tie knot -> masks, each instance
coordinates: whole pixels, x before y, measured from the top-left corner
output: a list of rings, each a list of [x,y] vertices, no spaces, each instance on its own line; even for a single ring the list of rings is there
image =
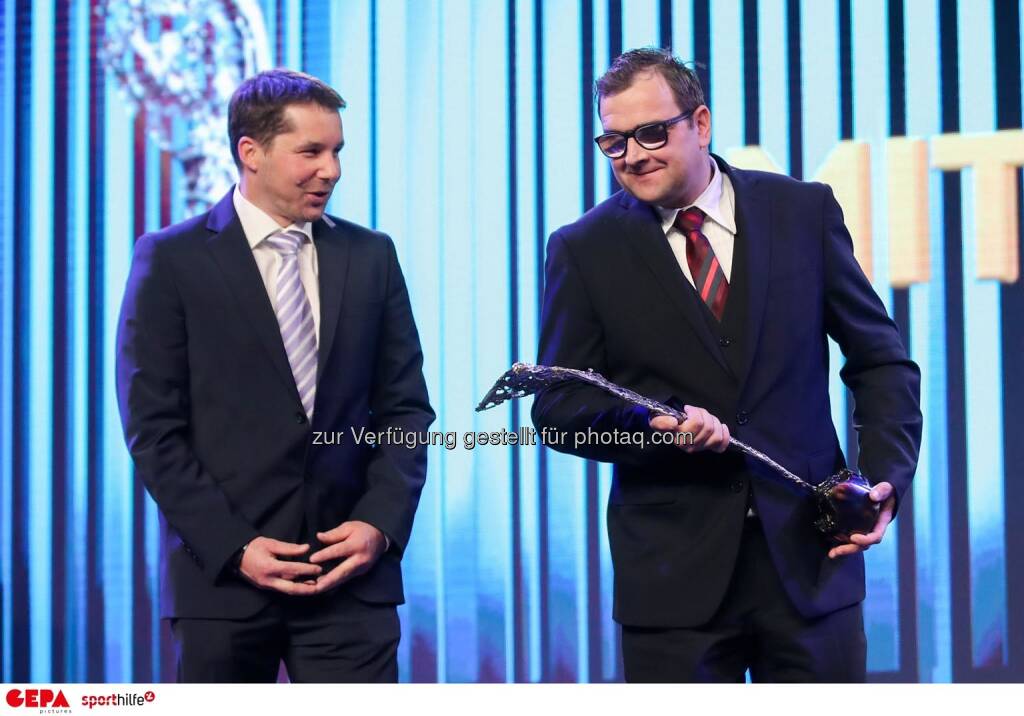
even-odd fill
[[[292,230],[290,231],[284,231],[267,238],[266,241],[280,254],[285,257],[297,255],[303,243],[307,238],[305,234],[299,231]]]
[[[691,207],[684,210],[679,211],[676,218],[675,223],[685,234],[695,230],[700,231],[705,218],[705,213],[700,209],[696,207]]]

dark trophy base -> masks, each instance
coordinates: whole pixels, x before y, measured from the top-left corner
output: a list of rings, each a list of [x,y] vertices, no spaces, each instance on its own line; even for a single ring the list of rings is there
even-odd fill
[[[872,486],[864,476],[857,472],[848,469],[844,469],[814,487],[814,491],[820,515],[814,524],[823,533],[836,543],[848,543],[852,534],[858,533],[865,534],[872,531],[877,521],[880,508],[879,503],[872,501],[869,495]]]

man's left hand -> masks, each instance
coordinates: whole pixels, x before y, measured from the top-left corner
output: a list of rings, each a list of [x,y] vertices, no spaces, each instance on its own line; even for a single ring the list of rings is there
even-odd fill
[[[872,532],[865,534],[854,533],[850,537],[850,543],[832,548],[829,552],[829,557],[833,559],[842,556],[865,551],[875,544],[880,543],[893,516],[896,500],[892,485],[887,482],[880,482],[871,489],[869,496],[872,501],[881,504],[878,518]]]
[[[317,532],[317,538],[327,546],[310,555],[310,562],[315,564],[331,560],[342,559],[340,563],[329,572],[317,578],[316,583],[318,593],[326,592],[356,576],[369,570],[385,551],[386,543],[384,534],[377,528],[367,523],[359,521],[348,521],[327,532]]]

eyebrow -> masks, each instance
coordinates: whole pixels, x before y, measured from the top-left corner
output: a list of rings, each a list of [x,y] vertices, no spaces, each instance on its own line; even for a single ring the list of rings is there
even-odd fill
[[[696,109],[662,120],[657,120],[644,122],[635,126],[628,130],[617,130],[611,129],[603,130],[599,137],[609,134],[617,134],[621,135],[631,133],[635,133],[639,128],[659,124],[674,124],[687,119],[691,119],[696,111]]]
[[[324,145],[320,143],[314,142],[308,142],[303,144],[298,147],[297,151],[320,150]],[[335,150],[340,151],[344,146],[344,141],[335,146]]]
[[[602,134],[597,136],[602,136],[606,134],[624,134],[634,132],[640,128],[652,125],[663,124],[671,120],[655,120],[653,121],[647,121],[636,125],[629,129],[621,130],[610,129],[602,131]]]

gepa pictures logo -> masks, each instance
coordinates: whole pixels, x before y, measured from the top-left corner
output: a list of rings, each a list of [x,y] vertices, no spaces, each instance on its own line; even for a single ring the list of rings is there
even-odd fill
[[[55,693],[52,689],[42,688],[29,688],[25,689],[11,688],[6,695],[6,703],[13,708],[25,707],[32,708],[63,708],[70,709],[69,703],[60,688]]]

